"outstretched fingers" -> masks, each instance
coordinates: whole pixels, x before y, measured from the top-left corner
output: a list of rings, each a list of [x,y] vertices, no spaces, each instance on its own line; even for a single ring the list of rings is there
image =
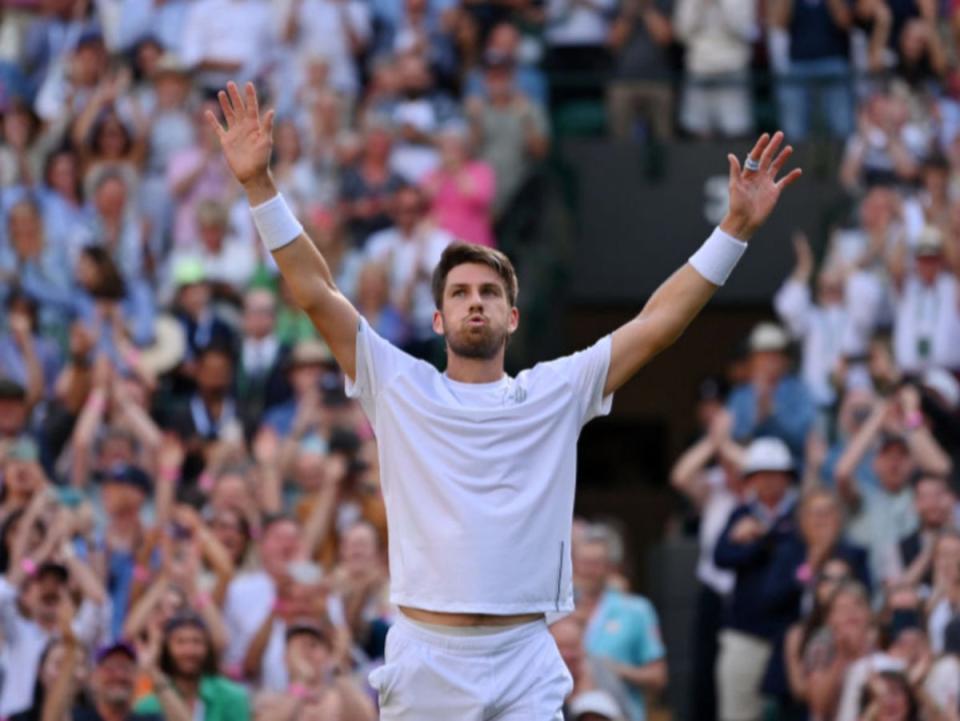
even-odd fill
[[[246,104],[246,113],[248,117],[254,120],[259,120],[259,110],[258,101],[255,88],[252,82],[247,82],[245,86]]]
[[[246,112],[246,107],[237,86],[235,82],[231,81],[227,83],[227,91],[235,116],[243,116]]]
[[[776,188],[780,191],[788,187],[801,177],[803,171],[799,168],[796,168],[789,173],[776,183]]]
[[[741,166],[737,157],[732,153],[728,155],[730,180],[733,181],[740,177],[741,173]]]
[[[210,126],[215,130],[218,136],[222,139],[226,132],[226,131],[221,124],[215,115],[212,110],[206,110],[204,114],[205,118]]]
[[[759,163],[766,148],[770,140],[770,136],[765,132],[757,141],[752,149],[747,156],[749,160]]]
[[[782,132],[779,131],[774,134],[772,138],[766,146],[760,158],[760,164],[761,170],[769,168],[773,159],[783,140],[784,136]]]
[[[770,175],[775,178],[782,169],[786,162],[793,153],[793,148],[789,145],[785,147],[773,161],[770,166],[769,171]]]
[[[263,130],[267,137],[272,137],[274,121],[276,113],[274,109],[270,109],[265,114],[263,122]]]
[[[226,92],[222,91],[218,91],[217,97],[228,129],[235,121],[235,114],[232,106]]]

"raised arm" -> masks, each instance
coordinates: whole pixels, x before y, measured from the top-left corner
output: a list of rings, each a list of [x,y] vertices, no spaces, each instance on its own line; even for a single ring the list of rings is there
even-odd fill
[[[251,82],[245,86],[245,100],[232,81],[218,96],[226,123],[226,130],[210,110],[206,117],[218,134],[228,165],[246,192],[260,235],[272,254],[298,305],[307,313],[314,325],[326,341],[340,366],[351,379],[355,378],[355,352],[359,318],[358,312],[336,286],[330,269],[316,246],[293,217],[277,190],[269,171],[274,111],[269,109],[261,120],[256,94]]]
[[[721,285],[732,268],[746,243],[772,212],[782,191],[800,176],[801,170],[795,169],[780,179],[776,177],[792,153],[790,145],[777,154],[784,135],[778,131],[772,139],[765,133],[750,152],[750,160],[759,164],[757,170],[741,169],[738,158],[728,154],[730,209],[717,230],[697,254],[659,287],[638,316],[615,331],[612,338],[611,359],[604,394],[610,394],[617,390],[651,359],[675,341]]]

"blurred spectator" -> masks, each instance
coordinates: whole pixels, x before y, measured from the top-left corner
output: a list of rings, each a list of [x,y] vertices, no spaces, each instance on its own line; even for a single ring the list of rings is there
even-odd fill
[[[280,342],[275,332],[276,299],[269,290],[260,288],[247,291],[244,297],[243,322],[240,353],[236,370],[237,398],[248,438],[259,424],[265,412],[289,399],[292,391],[285,376],[291,353],[291,347]]]
[[[328,629],[311,619],[296,619],[286,629],[284,660],[289,671],[290,683],[282,693],[267,691],[261,693],[256,699],[255,714],[256,721],[271,721],[278,718],[286,718],[298,713],[314,715],[319,718],[343,718],[352,721],[373,721],[376,717],[370,701],[352,679],[340,675],[334,652],[334,642]]]
[[[680,123],[684,130],[698,137],[743,137],[753,129],[753,115],[750,101],[749,74],[751,46],[756,29],[756,7],[755,3],[730,0],[677,0],[673,20],[674,33],[685,48],[685,79],[680,111]]]
[[[788,447],[777,438],[762,437],[754,440],[746,450],[742,472],[750,500],[738,506],[731,514],[716,546],[714,561],[718,567],[735,572],[735,583],[725,614],[724,627],[719,636],[720,649],[717,664],[718,717],[724,721],[743,721],[759,718],[763,705],[761,684],[773,651],[772,642],[785,630],[791,619],[787,613],[769,614],[764,606],[763,594],[774,558],[779,547],[788,542],[795,532],[794,517],[797,494],[792,485],[795,479],[795,466]]]
[[[443,251],[454,239],[449,233],[435,226],[427,214],[428,210],[423,192],[414,186],[404,186],[396,192],[391,200],[394,226],[378,232],[368,239],[367,258],[385,265],[391,269],[390,285],[393,302],[410,321],[411,336],[405,350],[420,358],[436,361],[442,350],[442,342],[433,329],[435,305],[431,285],[432,270],[436,265]]]
[[[833,137],[844,138],[853,130],[854,114],[850,75],[850,33],[855,20],[853,6],[842,0],[819,0],[815,2],[797,2],[793,0],[778,0],[771,5],[769,22],[786,33],[789,44],[789,58],[778,79],[777,95],[781,127],[792,142],[801,142],[807,138],[812,128],[823,123]]]
[[[456,125],[443,128],[437,136],[441,155],[441,165],[423,178],[423,188],[431,202],[431,214],[438,227],[448,232],[459,241],[493,247],[495,243],[492,230],[492,205],[496,183],[493,169],[485,162],[471,159],[471,139],[467,128]]]
[[[194,71],[197,83],[202,88],[215,91],[224,88],[228,80],[244,81],[256,78],[264,71],[271,58],[279,29],[275,18],[270,11],[270,4],[261,0],[198,0],[190,6],[184,24],[184,32],[180,53],[185,64]]]
[[[4,687],[0,696],[0,708],[5,717],[29,708],[41,656],[48,642],[61,627],[63,617],[71,618],[71,631],[88,646],[97,645],[105,638],[103,615],[109,608],[102,586],[86,565],[74,559],[65,564],[52,558],[61,559],[66,530],[62,515],[56,528],[15,567],[0,587],[0,613],[5,643],[3,658]],[[83,601],[74,612],[71,599],[71,587],[79,588]],[[21,526],[20,533],[30,533],[33,515],[28,511]]]
[[[582,78],[585,73],[590,81],[590,75],[602,77],[610,68],[610,55],[607,45],[612,16],[616,5],[615,0],[546,0],[546,27],[545,38],[548,49],[546,63],[552,74],[577,73]],[[551,102],[556,106],[568,100],[594,91],[598,84],[596,79],[584,88],[583,84],[569,88],[554,83],[551,89]]]
[[[960,618],[952,618],[944,630],[944,642],[943,655],[934,662],[924,684],[924,690],[939,713],[948,714],[952,713],[954,701],[960,696],[960,640]]]
[[[29,402],[28,395],[24,387],[17,383],[4,377],[0,377],[0,440],[16,438],[27,430],[28,419],[31,406]]]
[[[465,108],[478,148],[478,156],[493,168],[496,182],[493,209],[495,221],[502,224],[511,212],[517,212],[524,190],[530,186],[539,161],[545,156],[549,148],[549,127],[543,110],[519,89],[515,80],[513,59],[489,53],[484,57],[487,98],[474,97],[467,100]]]
[[[798,533],[777,546],[773,553],[769,573],[764,586],[762,601],[768,616],[788,618],[790,623],[799,620],[802,607],[831,560],[842,559],[850,571],[850,576],[866,588],[870,588],[870,576],[866,551],[844,541],[842,524],[843,510],[839,500],[830,491],[814,490],[804,495],[797,508]],[[773,640],[773,652],[763,685],[764,691],[775,698],[782,714],[787,715],[796,710],[796,703],[791,695],[784,651],[787,626],[781,626]]]
[[[728,408],[733,416],[732,438],[740,442],[763,436],[775,436],[785,441],[794,458],[801,458],[808,433],[814,421],[815,408],[810,392],[801,380],[789,372],[789,359],[787,353],[789,339],[781,327],[772,323],[761,323],[754,327],[748,341],[749,355],[749,382],[733,389],[728,400]]]
[[[673,0],[627,0],[622,5],[611,29],[608,41],[614,54],[614,79],[607,85],[607,108],[611,133],[616,140],[627,141],[649,138],[663,140],[672,139],[674,126],[674,97],[669,48],[675,37],[671,21],[673,14]]]
[[[548,92],[546,79],[542,71],[525,57],[521,32],[515,24],[505,22],[497,25],[490,31],[484,51],[486,56],[511,58],[516,65],[515,74],[516,86],[520,92],[542,107],[547,107]],[[488,97],[488,91],[484,70],[480,67],[474,67],[469,72],[465,80],[464,96],[468,98],[475,96]]]
[[[714,562],[715,547],[731,513],[744,500],[740,470],[744,450],[730,439],[732,417],[721,406],[723,400],[715,381],[709,380],[700,385],[700,410],[712,404],[718,406],[710,418],[701,418],[701,423],[707,423],[704,435],[677,460],[671,472],[671,484],[685,495],[699,513],[699,555],[696,572],[699,585],[694,643],[694,683],[692,696],[695,701],[694,717],[700,721],[716,720],[716,689],[714,672],[718,650],[717,638],[721,628],[725,603],[734,586],[735,576],[732,572],[719,569]]]
[[[874,578],[885,579],[898,572],[896,561],[896,543],[916,529],[917,521],[913,495],[909,482],[912,471],[918,467],[928,473],[941,474],[949,471],[949,459],[925,427],[918,406],[919,400],[915,389],[906,386],[896,398],[876,402],[869,417],[851,439],[837,463],[835,472],[838,490],[851,513],[849,528],[850,538],[870,551],[871,571]],[[862,486],[853,471],[868,452],[874,452],[873,469],[878,481],[878,487]],[[911,416],[911,426],[905,425],[905,416]]]
[[[107,69],[107,57],[102,35],[98,31],[86,30],[74,36],[71,49],[60,62],[56,62],[45,75],[34,102],[34,109],[41,120],[61,130],[65,129],[67,123],[81,111],[90,100]]]
[[[241,421],[236,403],[234,355],[231,347],[210,343],[200,349],[196,358],[195,377],[196,390],[186,402],[174,411],[169,427],[174,430],[191,446],[202,446],[215,441],[239,441],[243,436]]]
[[[361,157],[358,164],[345,168],[341,185],[341,211],[350,233],[354,247],[362,248],[373,233],[387,228],[390,224],[387,206],[388,199],[403,184],[403,180],[391,168],[389,163],[392,144],[392,135],[388,129],[378,121],[368,126],[364,134]]]
[[[292,391],[292,396],[266,412],[263,418],[262,426],[284,438],[291,436],[297,440],[318,425],[322,411],[319,407],[323,388],[323,378],[334,362],[332,354],[326,344],[319,340],[312,339],[300,341],[293,347],[289,361],[286,365],[287,380]]]
[[[918,526],[914,532],[901,538],[898,544],[900,573],[903,580],[909,583],[930,585],[933,579],[932,570],[933,550],[939,536],[955,526],[956,498],[947,477],[919,471],[913,479],[914,500]]]
[[[2,127],[2,142],[0,142],[0,187],[26,186],[30,187],[39,181],[41,166],[36,140],[39,132],[39,120],[28,106],[15,100],[3,114]]]
[[[557,645],[558,650],[572,678],[573,688],[564,706],[564,719],[578,718],[573,713],[583,711],[583,707],[588,707],[592,698],[595,707],[603,703],[608,715],[614,711],[623,719],[630,705],[630,699],[627,693],[625,682],[616,675],[612,671],[603,660],[588,653],[584,645],[584,639],[586,624],[583,614],[577,613],[563,618],[550,625],[550,631]],[[574,703],[578,703],[578,708],[574,708]]]
[[[955,371],[960,370],[960,269],[951,267],[952,259],[945,258],[942,233],[929,225],[921,233],[914,246],[912,268],[908,270],[905,247],[902,242],[889,260],[890,273],[893,279],[896,311],[894,330],[894,350],[898,367],[908,373],[917,373],[934,365]]]
[[[287,12],[282,18],[284,39],[293,46],[303,66],[308,58],[323,58],[328,65],[330,86],[337,91],[349,95],[357,95],[359,88],[359,74],[357,64],[362,57],[370,40],[372,31],[369,7],[365,3],[354,0],[343,2],[331,0],[293,0],[287,4]]]
[[[796,262],[793,271],[774,297],[773,303],[778,315],[793,337],[802,343],[802,361],[801,376],[814,401],[822,412],[828,413],[836,400],[836,392],[833,384],[835,372],[839,362],[849,350],[847,313],[844,301],[844,277],[837,269],[823,268],[818,275],[816,299],[812,298],[809,285],[814,269],[814,258],[807,236],[797,233],[793,239]]]
[[[377,261],[368,261],[361,269],[357,280],[356,303],[357,308],[377,333],[393,344],[402,347],[409,342],[409,330],[407,320],[391,299],[389,270],[387,266]]]
[[[956,616],[956,610],[960,604],[960,534],[953,530],[946,530],[936,539],[932,551],[930,593],[926,600],[927,620],[927,630],[931,651],[938,655],[943,652],[945,644],[945,630],[950,620]]]
[[[574,548],[574,585],[578,608],[589,621],[583,644],[589,654],[605,660],[609,667],[626,685],[630,700],[627,717],[633,721],[646,720],[646,695],[652,696],[665,688],[667,681],[667,665],[656,612],[651,603],[643,597],[620,592],[609,587],[608,581],[613,568],[611,560],[611,530],[598,525],[590,528],[585,536]]]
[[[163,628],[158,663],[159,670],[165,675],[184,704],[192,710],[194,719],[201,718],[205,721],[249,720],[251,716],[250,702],[244,689],[218,674],[218,661],[209,631],[201,618],[194,615],[184,614],[171,618]],[[165,709],[159,697],[168,689],[164,686],[157,686],[153,693],[139,700],[135,707],[138,712],[161,714]]]

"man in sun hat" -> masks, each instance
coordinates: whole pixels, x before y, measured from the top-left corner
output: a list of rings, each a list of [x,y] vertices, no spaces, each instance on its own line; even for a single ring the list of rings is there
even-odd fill
[[[764,436],[775,436],[784,440],[795,457],[802,457],[806,437],[815,419],[815,406],[811,394],[801,379],[790,371],[789,336],[780,325],[770,322],[762,322],[754,327],[748,339],[748,382],[733,390],[728,401],[728,408],[734,417],[733,438],[741,443]]]
[[[762,437],[753,441],[747,448],[742,468],[749,499],[733,511],[715,549],[715,562],[718,567],[735,571],[736,579],[720,638],[720,650],[717,662],[717,674],[719,717],[720,721],[753,721],[761,717],[763,706],[761,683],[773,649],[772,640],[782,629],[762,605],[761,601],[775,549],[792,537],[795,527],[793,518],[797,497],[795,488],[796,466],[788,447],[780,438]]]

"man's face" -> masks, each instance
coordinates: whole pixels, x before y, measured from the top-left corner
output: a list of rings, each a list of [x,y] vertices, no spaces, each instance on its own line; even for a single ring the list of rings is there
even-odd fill
[[[874,470],[880,482],[881,487],[891,493],[898,493],[905,487],[913,466],[909,452],[905,445],[898,443],[888,443],[878,451],[874,461]]]
[[[26,419],[26,405],[24,401],[19,399],[0,399],[0,438],[10,438],[18,435],[24,430]]]
[[[939,529],[949,524],[953,510],[953,498],[942,480],[933,478],[931,479],[920,479],[916,486],[915,493],[915,501],[917,514],[923,527],[933,529]]]
[[[378,561],[378,549],[375,531],[369,526],[365,524],[357,524],[348,530],[344,536],[341,545],[341,557],[345,566],[352,570],[364,570],[372,568]]]
[[[758,351],[752,353],[750,357],[750,370],[751,380],[755,383],[775,383],[785,374],[787,367],[787,359],[785,354],[779,351]]]
[[[33,620],[41,626],[49,628],[57,623],[60,606],[66,593],[65,584],[55,575],[47,574],[33,580],[25,590],[24,602]]]
[[[926,285],[930,285],[934,283],[942,271],[944,266],[944,260],[942,255],[938,254],[936,255],[923,255],[916,257],[915,266],[917,274],[921,281]]]
[[[95,696],[101,702],[114,707],[132,707],[137,669],[135,662],[124,653],[117,652],[109,655],[96,668],[91,678]]]
[[[207,639],[202,630],[194,626],[186,625],[174,629],[167,637],[167,645],[177,675],[182,678],[197,680],[202,675],[204,664],[208,654]]]
[[[605,585],[610,569],[608,550],[605,543],[593,541],[585,541],[574,548],[573,559],[573,567],[575,582],[578,586],[586,590],[595,590],[601,588]]]
[[[231,387],[233,370],[231,361],[225,354],[209,352],[203,355],[197,369],[196,381],[201,395],[219,398],[224,398],[228,396]]]
[[[21,497],[28,497],[41,487],[43,480],[43,473],[38,463],[33,461],[9,460],[4,464],[4,482],[11,491]]]
[[[444,290],[442,308],[434,313],[434,331],[445,336],[450,352],[461,357],[482,360],[491,360],[503,351],[510,336],[517,329],[519,318],[518,310],[509,304],[504,283],[496,271],[486,265],[475,263],[466,263],[450,269]]]
[[[779,471],[761,471],[751,475],[750,480],[753,488],[759,501],[765,505],[772,508],[779,504],[785,495],[790,483],[790,475]]]
[[[275,304],[271,293],[257,290],[249,293],[245,299],[243,321],[243,327],[244,333],[247,337],[259,340],[268,337],[274,330]]]
[[[145,500],[144,493],[138,488],[126,483],[109,482],[102,485],[102,492],[101,496],[103,507],[108,517],[114,517],[121,516],[125,517],[139,514]]]
[[[287,641],[286,654],[287,668],[291,670],[297,662],[309,665],[310,668],[323,673],[330,669],[332,657],[330,646],[311,633],[300,632],[294,635]]]
[[[299,527],[291,521],[285,520],[271,524],[262,538],[260,551],[264,568],[276,576],[285,571],[286,567],[296,556],[300,546],[299,533]]]

